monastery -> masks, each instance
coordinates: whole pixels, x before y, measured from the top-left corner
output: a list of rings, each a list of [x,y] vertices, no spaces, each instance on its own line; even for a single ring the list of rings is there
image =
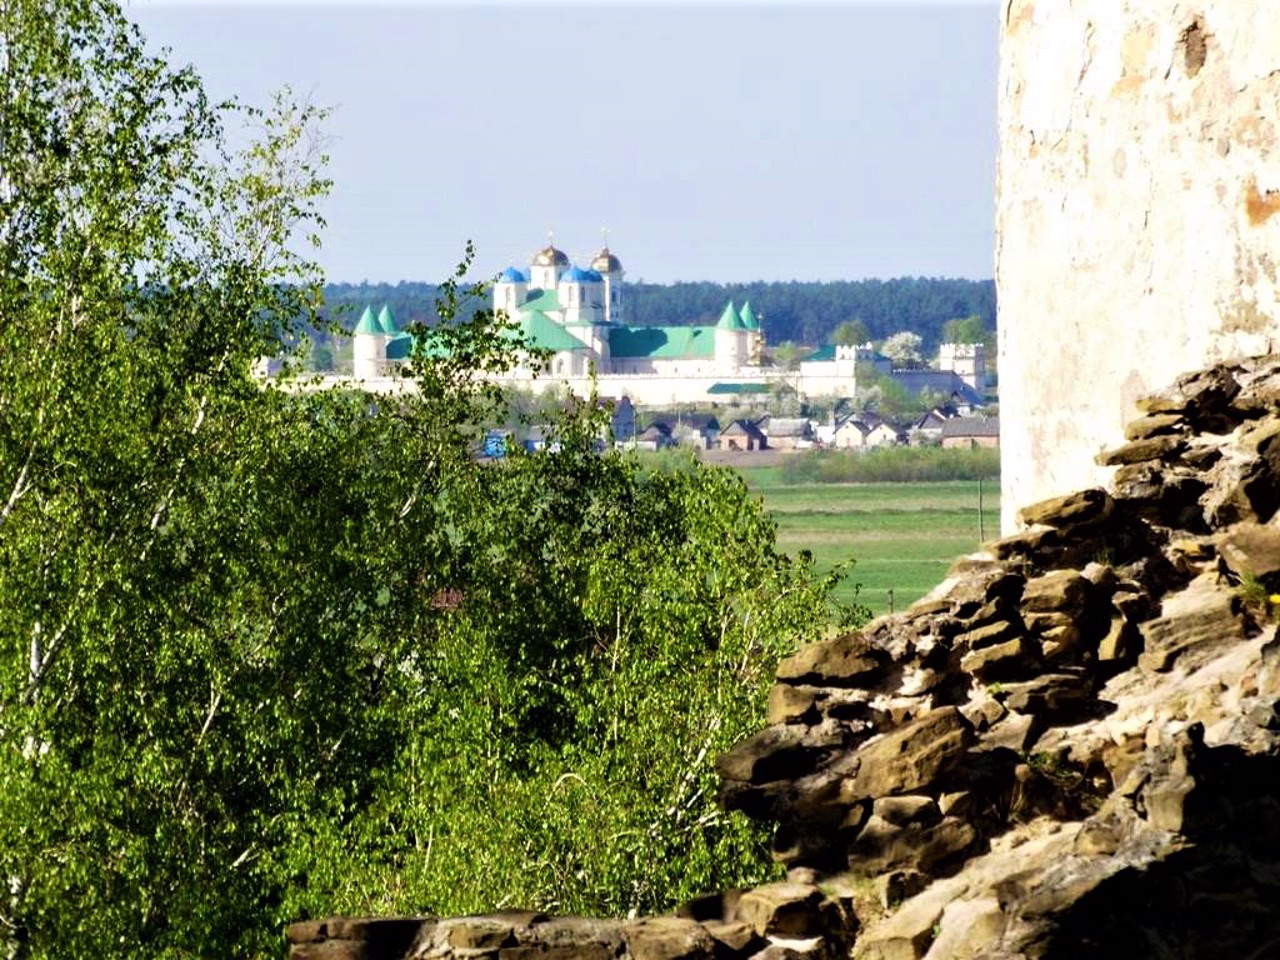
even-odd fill
[[[500,380],[539,391],[564,387],[581,396],[590,392],[593,372],[599,395],[646,406],[738,400],[744,395],[766,393],[783,381],[803,396],[852,396],[859,351],[852,347],[836,347],[820,360],[803,363],[799,371],[786,371],[760,362],[765,336],[748,301],[739,308],[728,302],[715,326],[637,326],[628,324],[623,265],[605,245],[584,268],[573,264],[564,252],[549,244],[534,256],[527,270],[508,267],[493,284],[493,307],[514,321],[526,342],[550,355],[537,377],[532,363],[523,363]],[[409,356],[411,342],[385,307],[376,315],[367,307],[354,332],[354,376],[370,389],[379,389],[383,381],[395,381],[396,367]]]

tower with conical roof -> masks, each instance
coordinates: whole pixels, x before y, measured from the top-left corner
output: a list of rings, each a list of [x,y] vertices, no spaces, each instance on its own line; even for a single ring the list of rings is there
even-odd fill
[[[752,309],[750,303],[746,300],[740,312],[740,318],[746,330],[746,354],[747,362],[758,366],[761,360],[763,341],[761,326]]]
[[[365,380],[382,376],[385,365],[387,338],[379,321],[375,316],[370,306],[366,306],[359,319],[353,333],[353,371],[355,378]]]
[[[716,365],[723,373],[734,374],[745,360],[747,343],[747,330],[738,311],[730,300],[724,309],[716,326],[714,336]]]

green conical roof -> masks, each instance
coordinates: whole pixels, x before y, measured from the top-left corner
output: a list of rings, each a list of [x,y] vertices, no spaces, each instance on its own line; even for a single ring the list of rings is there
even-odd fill
[[[393,315],[388,305],[384,304],[379,311],[377,318],[377,323],[381,333],[394,336],[400,332]]]
[[[746,329],[741,318],[733,305],[732,301],[729,301],[721,315],[716,329],[739,331]]]
[[[740,312],[740,318],[743,325],[748,331],[759,331],[760,325],[754,313],[751,308],[749,301],[743,303],[744,304]]]
[[[375,320],[371,307],[366,306],[362,313],[353,333],[357,335],[376,335],[382,332],[378,324]]]

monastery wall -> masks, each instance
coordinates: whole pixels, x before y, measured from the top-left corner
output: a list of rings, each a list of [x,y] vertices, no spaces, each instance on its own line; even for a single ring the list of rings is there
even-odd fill
[[[1121,441],[1136,398],[1210,362],[1272,351],[1280,337],[1277,279],[1280,240],[1280,158],[1276,153],[1280,98],[1280,4],[1270,0],[1003,0],[999,101],[1000,145],[997,178],[997,255],[1005,530],[1014,529],[1016,509],[1043,498],[1105,481],[1108,471],[1093,464],[1096,453]]]

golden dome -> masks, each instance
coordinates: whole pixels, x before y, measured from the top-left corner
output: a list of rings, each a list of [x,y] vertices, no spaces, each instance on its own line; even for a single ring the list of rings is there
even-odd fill
[[[566,255],[560,250],[549,244],[547,247],[537,253],[532,261],[532,265],[541,267],[552,266],[568,266],[570,261]]]
[[[610,252],[608,247],[604,246],[601,250],[590,263],[590,268],[601,273],[613,273],[621,270],[622,266],[617,257]]]

